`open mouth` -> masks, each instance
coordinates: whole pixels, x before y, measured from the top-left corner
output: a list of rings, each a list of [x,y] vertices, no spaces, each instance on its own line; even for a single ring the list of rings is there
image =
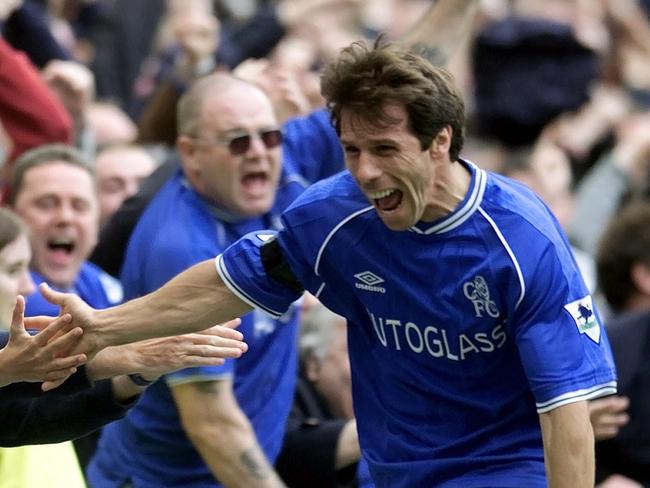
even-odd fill
[[[400,190],[394,189],[389,189],[370,194],[375,207],[383,212],[391,212],[397,209],[402,202],[403,194]]]
[[[254,172],[245,175],[242,179],[242,185],[244,189],[249,192],[256,192],[266,188],[266,185],[268,181],[268,175],[264,172]]]
[[[70,256],[73,252],[75,248],[75,244],[73,240],[69,239],[58,238],[56,239],[51,239],[47,241],[47,246],[48,250],[56,256],[62,257],[66,257]]]

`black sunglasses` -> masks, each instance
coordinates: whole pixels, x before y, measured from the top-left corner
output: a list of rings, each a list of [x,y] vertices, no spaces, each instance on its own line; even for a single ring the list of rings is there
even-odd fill
[[[261,139],[266,148],[270,149],[278,146],[282,143],[283,137],[282,131],[278,129],[271,129],[253,133],[239,134],[229,138],[207,140],[197,139],[200,143],[211,145],[215,144],[227,146],[231,155],[235,156],[244,154],[250,149],[252,138],[256,136]]]

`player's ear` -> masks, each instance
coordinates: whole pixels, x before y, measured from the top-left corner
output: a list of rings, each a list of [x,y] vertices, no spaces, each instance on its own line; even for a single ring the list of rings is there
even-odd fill
[[[447,125],[440,130],[433,139],[429,148],[429,152],[432,159],[438,159],[446,153],[448,155],[451,144],[452,136],[452,130],[451,126]]]

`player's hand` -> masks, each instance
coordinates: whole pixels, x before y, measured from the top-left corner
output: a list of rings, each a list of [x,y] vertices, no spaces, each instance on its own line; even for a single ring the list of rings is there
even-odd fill
[[[33,336],[25,330],[24,315],[24,300],[22,296],[18,296],[13,313],[8,344],[0,352],[1,373],[2,377],[0,384],[7,384],[20,381],[32,382],[49,381],[56,381],[60,384],[76,371],[76,368],[86,362],[86,356],[82,354],[68,354],[67,352],[76,346],[82,337],[82,330],[73,324],[69,315],[65,314],[55,319],[49,317],[49,322],[40,332]]]
[[[626,411],[629,405],[629,400],[627,397],[615,396],[595,399],[589,402],[589,406],[590,418],[596,441],[609,439],[615,437],[621,428],[628,423],[629,417]]]
[[[60,308],[60,315],[69,314],[72,318],[72,326],[82,328],[84,333],[78,344],[74,347],[73,352],[78,353],[84,353],[90,359],[102,349],[109,344],[102,341],[101,330],[95,325],[95,316],[97,311],[89,306],[80,298],[76,294],[58,292],[53,290],[45,283],[40,283],[39,288],[40,292],[47,301]],[[35,328],[39,326],[43,318],[37,317],[33,319]],[[32,320],[27,317],[26,322],[27,327],[31,327]]]

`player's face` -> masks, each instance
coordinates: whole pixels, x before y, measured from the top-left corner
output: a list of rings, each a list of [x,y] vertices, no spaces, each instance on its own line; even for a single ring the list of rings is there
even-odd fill
[[[25,296],[30,295],[36,289],[29,273],[28,268],[31,257],[30,245],[26,235],[21,233],[18,237],[4,247],[0,252],[0,327],[8,328],[11,320],[13,307],[18,293]]]
[[[435,207],[436,181],[436,169],[440,163],[431,156],[436,153],[430,148],[423,151],[417,138],[408,129],[406,109],[401,105],[387,105],[384,110],[398,122],[386,127],[379,126],[355,116],[350,110],[344,110],[341,115],[340,136],[346,159],[346,165],[361,189],[371,203],[386,226],[393,230],[406,230],[421,220],[429,221],[440,216]],[[438,143],[434,140],[432,147]]]
[[[98,231],[98,208],[95,184],[90,174],[82,168],[59,161],[53,162],[32,168],[25,173],[22,187],[16,199],[15,210],[23,219],[31,230],[31,242],[33,254],[32,267],[50,282],[57,285],[67,287],[73,284],[83,263],[96,244]]]
[[[278,131],[278,124],[270,101],[262,92],[254,87],[241,84],[219,93],[213,93],[204,101],[200,136],[192,142],[193,149],[184,153],[183,163],[186,170],[194,173],[192,183],[201,194],[225,209],[241,217],[249,217],[261,215],[269,211],[274,201],[281,169],[281,135]]]

